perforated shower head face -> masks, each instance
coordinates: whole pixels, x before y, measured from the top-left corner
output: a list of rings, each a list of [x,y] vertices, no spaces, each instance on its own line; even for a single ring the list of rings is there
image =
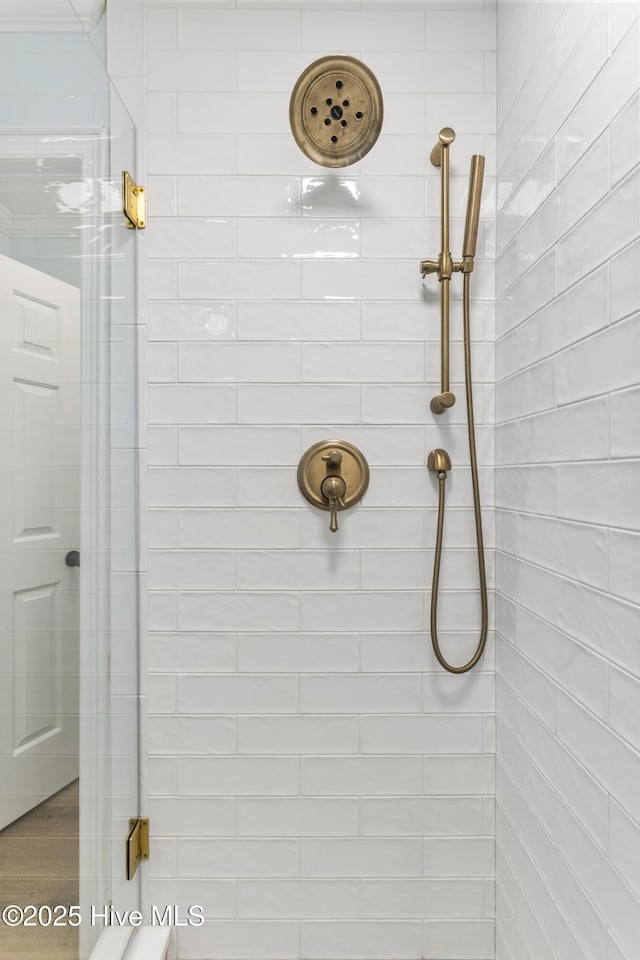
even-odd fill
[[[355,163],[368,153],[378,138],[383,120],[383,103],[381,90],[375,77],[368,67],[356,58],[336,55],[321,58],[310,65],[297,80],[291,95],[289,113],[291,130],[298,146],[313,161],[324,166],[336,168]]]

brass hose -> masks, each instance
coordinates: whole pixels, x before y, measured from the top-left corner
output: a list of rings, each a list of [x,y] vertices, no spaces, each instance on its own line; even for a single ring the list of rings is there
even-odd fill
[[[481,628],[480,637],[476,651],[467,663],[458,667],[451,665],[445,658],[440,649],[437,632],[437,607],[444,526],[446,471],[438,470],[439,496],[437,528],[431,599],[431,636],[435,656],[444,669],[455,674],[461,674],[470,671],[479,661],[485,651],[488,625],[488,608],[486,576],[476,448],[472,384],[470,318],[470,272],[463,274],[463,315],[464,337],[465,382],[468,433],[474,506],[476,537],[481,599]]]

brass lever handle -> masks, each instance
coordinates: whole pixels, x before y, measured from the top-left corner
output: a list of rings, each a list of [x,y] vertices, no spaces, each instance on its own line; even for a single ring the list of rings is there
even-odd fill
[[[338,530],[337,512],[344,507],[344,502],[342,498],[334,498],[329,501],[330,513],[330,532],[337,532]]]
[[[337,512],[345,507],[343,498],[346,492],[346,484],[344,480],[341,476],[332,475],[325,478],[321,485],[321,491],[323,495],[329,503],[330,515],[330,532],[338,532]]]

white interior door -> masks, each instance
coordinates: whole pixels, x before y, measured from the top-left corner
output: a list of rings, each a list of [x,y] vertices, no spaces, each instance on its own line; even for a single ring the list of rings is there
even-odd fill
[[[79,569],[64,562],[68,552],[79,549],[80,459],[80,290],[10,258],[0,257],[0,465],[0,830],[78,776]]]

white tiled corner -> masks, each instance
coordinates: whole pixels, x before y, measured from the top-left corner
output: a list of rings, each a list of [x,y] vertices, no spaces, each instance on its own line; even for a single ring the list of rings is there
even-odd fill
[[[640,807],[626,787],[637,775],[637,691],[640,660],[634,640],[640,618],[634,575],[639,518],[634,499],[638,466],[637,419],[638,365],[636,356],[638,233],[638,6],[620,3],[515,5],[500,1],[498,5],[498,154],[500,158],[498,235],[500,244],[496,408],[499,423],[496,450],[498,636],[497,647],[497,957],[577,956],[630,958],[636,948],[631,930],[640,908],[631,852],[640,841]]]

